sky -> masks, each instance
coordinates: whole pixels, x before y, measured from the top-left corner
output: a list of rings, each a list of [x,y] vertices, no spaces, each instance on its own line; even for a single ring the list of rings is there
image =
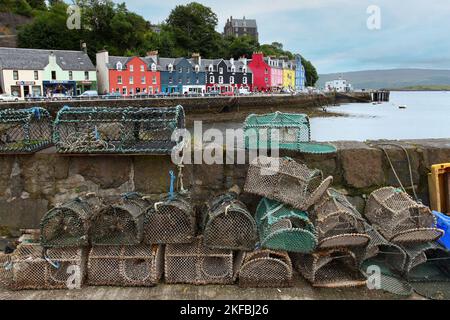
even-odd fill
[[[282,42],[286,50],[302,54],[306,59],[311,60],[321,74],[326,73],[381,69],[406,68],[450,69],[450,0],[266,0],[197,0],[202,4],[212,8],[219,18],[218,31],[222,32],[228,17],[256,19],[259,29],[260,43]],[[163,22],[175,6],[192,2],[177,0],[114,0],[118,2],[125,2],[130,10],[138,13],[153,23]],[[374,11],[368,11],[369,6],[377,6],[379,15]],[[375,23],[376,28],[368,28],[367,20]]]

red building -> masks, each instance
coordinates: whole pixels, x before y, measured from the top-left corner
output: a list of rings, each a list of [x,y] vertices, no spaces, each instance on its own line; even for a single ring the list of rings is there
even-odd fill
[[[102,94],[107,92],[111,93],[116,92],[125,95],[132,95],[140,93],[154,94],[161,91],[160,71],[157,64],[152,57],[141,58],[139,57],[126,57],[106,56],[105,62],[106,68],[104,74],[99,67],[99,77],[102,79],[104,84],[101,89]],[[101,54],[106,54],[103,51]]]
[[[257,52],[259,53],[253,53],[252,59],[249,66],[253,74],[253,91],[256,92],[261,91],[265,92],[270,90],[271,86],[271,67],[265,62],[263,53]]]

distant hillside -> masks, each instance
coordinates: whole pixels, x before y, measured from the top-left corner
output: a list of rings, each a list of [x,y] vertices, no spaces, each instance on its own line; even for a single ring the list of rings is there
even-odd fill
[[[450,86],[450,70],[413,69],[393,69],[391,70],[382,70],[362,71],[341,73],[327,74],[320,75],[317,86],[323,88],[326,81],[337,79],[341,76],[352,84],[355,89],[374,89],[387,88],[391,89],[412,87],[423,88],[439,86]]]
[[[8,12],[0,12],[0,47],[17,47],[17,28],[22,25],[29,23],[33,19]]]

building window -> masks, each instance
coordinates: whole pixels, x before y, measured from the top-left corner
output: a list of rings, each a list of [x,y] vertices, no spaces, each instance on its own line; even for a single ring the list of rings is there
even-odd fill
[[[190,84],[190,77],[188,77],[186,82],[189,84]]]
[[[182,82],[182,78],[179,78],[178,81],[179,84],[183,83]]]
[[[210,81],[211,85],[213,83],[215,83],[215,77],[213,76],[210,77]]]
[[[155,72],[156,70],[156,64],[153,63],[151,67],[152,72]]]
[[[134,84],[134,77],[132,76],[130,76],[129,81],[130,84]]]
[[[268,69],[266,68],[265,70],[265,74],[268,74]]]
[[[141,84],[146,84],[146,77],[144,76],[142,76],[141,80]]]
[[[39,80],[39,76],[38,71],[34,71],[34,80]]]
[[[231,67],[231,72],[234,73],[236,72],[236,67],[234,66]]]
[[[123,95],[127,95],[127,88],[125,87],[123,87],[122,93]]]
[[[130,65],[129,70],[130,68],[130,72],[134,72],[134,66],[132,65]]]
[[[73,71],[69,71],[69,80],[72,81],[73,79]]]
[[[214,70],[213,65],[209,65],[208,70],[210,71],[208,72],[213,72],[213,68]]]
[[[269,82],[267,76],[265,79],[265,83],[268,83]]]
[[[142,65],[140,67],[141,72],[145,72],[145,67],[146,66]]]
[[[247,84],[247,77],[243,77],[242,82],[244,83],[242,84]]]
[[[120,71],[123,69],[123,66],[121,62],[118,62],[116,65],[116,69]]]
[[[133,95],[134,91],[133,88],[130,88],[129,93],[131,95]]]
[[[219,84],[223,84],[223,76],[219,76]]]
[[[195,71],[197,74],[200,70],[200,67],[201,66],[197,65],[195,67]]]
[[[230,76],[230,81],[229,79],[230,84],[234,84],[234,76]]]
[[[243,73],[247,73],[247,67],[243,67],[243,70],[242,68]]]
[[[153,84],[157,84],[157,77],[155,76],[152,77],[152,82]]]
[[[196,84],[199,84],[199,77],[197,75],[196,80]]]
[[[168,70],[169,72],[173,72],[173,65],[171,64],[168,65]]]
[[[182,73],[183,72],[183,68],[181,66],[179,69],[179,73]]]
[[[56,71],[52,71],[51,74],[52,80],[56,80]]]
[[[117,80],[118,84],[122,84],[122,76],[118,76],[118,82]]]
[[[223,70],[224,72],[223,67],[222,67],[220,68],[219,69],[219,73],[222,74],[223,74]]]
[[[171,77],[169,77],[169,83],[172,84],[173,82],[173,78]]]
[[[153,87],[149,87],[148,92],[150,95],[153,94]]]
[[[89,72],[87,71],[85,71],[85,80],[89,80]]]

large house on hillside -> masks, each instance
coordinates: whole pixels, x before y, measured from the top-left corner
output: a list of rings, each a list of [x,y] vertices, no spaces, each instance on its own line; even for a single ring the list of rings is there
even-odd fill
[[[224,28],[224,36],[234,36],[236,37],[249,36],[255,38],[257,42],[259,39],[258,29],[256,20],[252,19],[246,19],[245,16],[241,19],[235,19],[231,16],[227,21]]]
[[[25,97],[33,95],[38,96],[49,96],[55,93],[62,93],[73,96],[79,95],[88,90],[97,90],[97,82],[96,69],[86,52],[85,45],[83,50],[78,51],[58,50],[24,49],[22,48],[0,48],[0,91],[20,97]]]

